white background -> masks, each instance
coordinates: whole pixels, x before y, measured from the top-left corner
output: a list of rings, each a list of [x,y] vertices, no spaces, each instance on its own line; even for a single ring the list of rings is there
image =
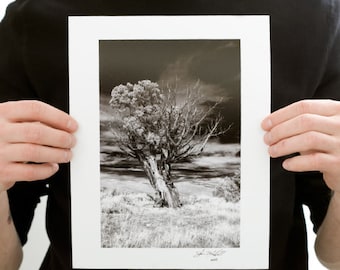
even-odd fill
[[[45,212],[46,200],[43,198],[42,202],[36,211],[36,217],[34,221],[33,226],[29,235],[29,244],[26,245],[24,249],[24,261],[22,265],[21,270],[27,270],[38,269],[41,262],[48,246],[48,240],[45,231],[44,220],[45,216]],[[310,259],[310,270],[320,270],[325,269],[318,262],[316,258],[313,250],[314,234],[312,231],[311,225],[312,224],[308,223],[308,235],[309,239]],[[0,18],[2,18],[5,12],[6,6],[13,1],[7,0],[0,0]],[[309,221],[309,212],[305,208],[306,218]]]

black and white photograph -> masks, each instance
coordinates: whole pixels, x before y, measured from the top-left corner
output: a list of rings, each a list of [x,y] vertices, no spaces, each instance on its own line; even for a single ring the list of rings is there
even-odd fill
[[[253,124],[270,110],[270,81],[268,17],[261,16],[223,16],[215,18],[206,16],[152,17],[74,17],[70,19],[70,111],[80,119],[76,158],[71,164],[73,267],[128,269],[243,269],[249,268],[266,269],[268,264],[269,214],[269,162],[264,145],[252,146],[252,139],[262,135],[259,126]],[[253,104],[261,102],[260,109]]]
[[[231,248],[240,246],[240,159],[240,58],[239,41],[227,40],[211,41],[207,40],[179,41],[100,41],[100,77],[101,84],[100,103],[100,133],[102,229],[102,247],[141,248]]]

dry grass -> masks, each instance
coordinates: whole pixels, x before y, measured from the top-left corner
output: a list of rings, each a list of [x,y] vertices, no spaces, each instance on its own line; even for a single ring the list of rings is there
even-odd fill
[[[238,203],[227,203],[223,198],[188,196],[182,198],[183,206],[179,209],[157,208],[153,207],[153,202],[145,193],[135,194],[116,194],[103,189],[101,198],[102,208],[102,247],[129,248],[218,248],[239,247],[240,211]]]

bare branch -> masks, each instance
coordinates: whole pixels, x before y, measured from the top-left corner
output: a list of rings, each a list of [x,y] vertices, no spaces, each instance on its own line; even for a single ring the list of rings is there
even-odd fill
[[[192,156],[199,155],[203,150],[210,138],[225,134],[231,127],[224,129],[220,128],[223,118],[219,115],[215,115],[216,110],[223,100],[211,101],[201,95],[199,88],[199,80],[194,86],[186,88],[182,91],[178,89],[177,84],[175,89],[168,85],[163,93],[156,84],[149,81],[142,81],[135,85],[129,84],[115,87],[112,94],[112,98],[110,102],[111,106],[118,107],[121,117],[120,126],[112,132],[121,149],[127,154],[132,157],[139,157],[141,152],[145,155],[151,154],[156,155],[162,155],[164,148],[168,151],[166,158],[167,162],[174,162]],[[184,97],[180,96],[176,96],[184,93]]]

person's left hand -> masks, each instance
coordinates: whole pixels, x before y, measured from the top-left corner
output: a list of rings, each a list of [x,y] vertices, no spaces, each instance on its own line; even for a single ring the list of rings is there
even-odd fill
[[[275,158],[297,153],[298,155],[288,158],[283,163],[283,167],[287,170],[295,172],[314,171],[319,171],[323,173],[324,180],[330,189],[340,193],[340,102],[332,100],[304,100],[292,104],[279,110],[274,112],[263,120],[262,127],[266,132],[264,140],[269,147],[268,151],[271,157]]]

